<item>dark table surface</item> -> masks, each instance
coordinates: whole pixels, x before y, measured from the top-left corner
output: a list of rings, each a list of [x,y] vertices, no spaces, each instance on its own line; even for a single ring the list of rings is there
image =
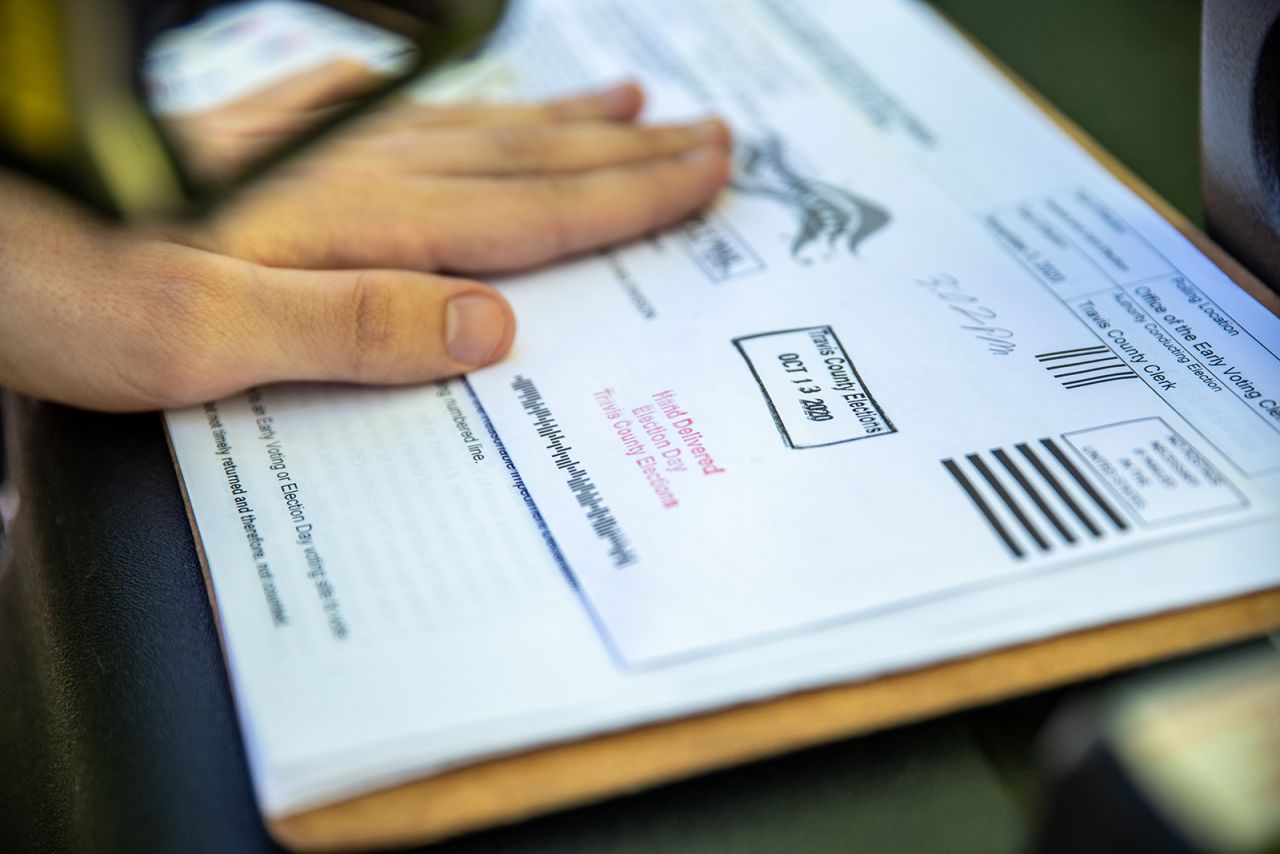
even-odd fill
[[[259,820],[201,575],[158,417],[98,415],[10,398],[5,421],[22,501],[0,570],[0,850],[67,851],[273,851]],[[1036,735],[1065,692],[1057,691],[830,745],[458,840],[431,849],[440,852],[845,850],[1002,852],[1026,848],[1046,794],[1034,747]],[[1196,107],[1199,4],[1191,0],[936,0],[941,7],[1193,219],[1199,218]]]

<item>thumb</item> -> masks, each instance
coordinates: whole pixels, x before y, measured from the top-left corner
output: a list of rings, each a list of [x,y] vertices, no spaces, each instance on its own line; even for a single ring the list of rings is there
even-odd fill
[[[302,271],[247,265],[250,271],[237,303],[238,334],[221,338],[238,349],[235,357],[225,361],[237,367],[226,381],[228,393],[253,384],[290,380],[323,380],[378,384],[414,383],[452,376],[495,362],[509,351],[516,324],[509,303],[490,287],[465,279],[390,270],[340,271]]]

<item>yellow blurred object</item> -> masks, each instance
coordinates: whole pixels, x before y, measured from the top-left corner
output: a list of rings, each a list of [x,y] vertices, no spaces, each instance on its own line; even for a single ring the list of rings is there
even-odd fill
[[[0,0],[0,166],[46,182],[110,215],[136,221],[205,212],[233,190],[332,130],[429,67],[436,67],[476,49],[492,32],[507,8],[504,0],[147,0]],[[287,9],[312,30],[292,39],[269,39],[243,55],[231,53],[225,67],[217,67],[218,52],[210,50],[194,61],[202,81],[233,76],[238,69],[293,56],[336,31],[331,21],[342,18],[354,41],[368,47],[382,34],[395,38],[396,45],[376,68],[378,84],[345,98],[329,110],[314,110],[315,120],[276,134],[231,176],[208,180],[178,135],[162,121],[146,73],[148,62],[161,66],[152,49],[165,35],[205,23],[222,35],[252,30],[270,10]],[[245,27],[229,26],[239,15]]]
[[[9,0],[0,4],[0,134],[27,156],[36,158],[65,156],[73,146],[74,119],[71,94],[62,60],[66,54],[63,48],[66,33],[62,26],[61,5],[43,0]]]

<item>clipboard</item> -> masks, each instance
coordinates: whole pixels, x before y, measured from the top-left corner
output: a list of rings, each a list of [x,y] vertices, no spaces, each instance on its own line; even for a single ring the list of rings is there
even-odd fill
[[[1076,632],[869,680],[824,688],[488,760],[309,811],[265,819],[269,831],[280,844],[297,851],[326,851],[421,844],[581,805],[844,738],[1035,692],[1280,629],[1280,586],[1262,592]],[[988,51],[952,23],[984,57],[1087,152],[1163,216],[1236,283],[1275,314],[1280,315],[1280,299]],[[220,638],[225,648],[206,556],[197,536],[197,547]],[[197,530],[180,469],[178,474],[192,527]]]

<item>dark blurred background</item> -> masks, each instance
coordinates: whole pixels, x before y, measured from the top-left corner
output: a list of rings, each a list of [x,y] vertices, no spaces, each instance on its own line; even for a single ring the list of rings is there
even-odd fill
[[[1123,675],[850,740],[506,828],[471,836],[431,849],[442,854],[493,852],[771,852],[775,851],[972,852],[991,854],[1030,850],[1050,791],[1038,743],[1046,722],[1067,702]],[[1200,223],[1197,108],[1200,5],[1194,0],[934,0],[941,9],[1195,222]],[[167,781],[198,820],[192,824],[167,806],[163,774],[149,781],[154,797],[120,783],[77,794],[48,783],[56,769],[42,766],[9,783],[29,798],[7,797],[6,802],[41,811],[41,850],[118,848],[109,841],[138,840],[137,850],[153,850],[158,840],[187,839],[182,850],[268,850],[271,844],[258,823],[211,628],[206,625],[166,630],[191,646],[166,649],[165,666],[200,670],[193,704],[218,727],[195,743],[190,732],[154,732],[150,741],[209,757],[204,779]],[[95,453],[132,454],[142,486],[170,499],[169,515],[155,524],[182,525],[182,510],[155,417],[106,418],[55,411],[44,420],[68,421],[67,434],[96,437],[93,443],[65,442],[71,464],[86,466]],[[171,577],[163,595],[198,607],[205,594],[198,577]],[[131,710],[112,706],[94,709],[101,726],[129,728]],[[108,781],[114,776],[110,748],[95,757],[78,757]],[[162,621],[180,612],[161,605],[140,620]],[[85,680],[129,678],[117,672],[104,677],[89,666]],[[52,489],[46,511],[57,512],[59,494]],[[114,494],[91,478],[82,488]],[[69,683],[61,688],[86,693],[94,686]],[[96,517],[79,520],[85,527],[111,523]],[[74,733],[84,721],[58,721]],[[0,804],[0,829],[7,823]]]
[[[1202,226],[1199,175],[1199,49],[1201,3],[1197,0],[930,0],[939,8],[1192,220]]]

